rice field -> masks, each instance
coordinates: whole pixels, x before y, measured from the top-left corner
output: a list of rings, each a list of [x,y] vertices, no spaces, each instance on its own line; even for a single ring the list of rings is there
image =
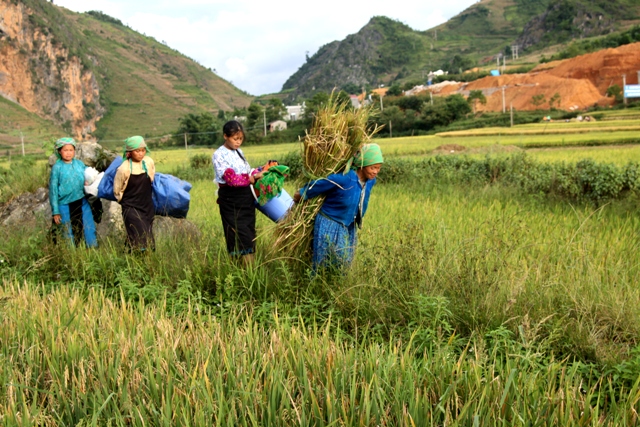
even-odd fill
[[[258,252],[255,266],[245,269],[231,262],[226,254],[213,182],[195,181],[188,220],[198,232],[158,235],[158,251],[143,258],[123,253],[120,236],[102,242],[95,252],[51,246],[43,224],[24,229],[0,230],[0,425],[247,425],[300,426],[369,425],[373,426],[490,425],[635,426],[640,408],[640,249],[640,218],[637,214],[637,194],[596,208],[519,193],[515,189],[498,186],[448,185],[432,182],[379,184],[374,188],[351,270],[336,276],[315,275],[305,266],[268,253],[275,227],[264,215],[258,214]],[[587,156],[606,162],[637,161],[637,145],[526,150],[540,161],[576,161]],[[438,136],[379,140],[387,157],[430,155]],[[213,153],[213,149],[153,151],[160,172],[188,166],[190,155]],[[268,147],[247,147],[243,149],[252,166],[301,148],[298,143]],[[482,145],[486,136],[464,138]],[[292,194],[299,183],[289,182],[286,189]]]
[[[157,424],[224,425],[513,425],[636,425],[640,399],[637,352],[640,263],[637,237],[640,226],[633,204],[615,203],[598,209],[539,201],[495,188],[465,188],[387,185],[375,187],[352,271],[336,280],[307,278],[263,253],[269,241],[269,222],[261,215],[258,266],[245,271],[232,266],[221,252],[224,245],[211,182],[195,182],[190,219],[203,233],[200,243],[161,238],[156,254],[144,260],[122,254],[117,245],[104,245],[95,252],[61,251],[59,261],[48,251],[28,255],[35,249],[1,246],[3,279],[0,291],[0,420],[6,425],[138,425]],[[200,294],[209,280],[223,287],[209,301]],[[178,315],[171,314],[178,298],[183,302]],[[36,257],[21,267],[19,257]]]

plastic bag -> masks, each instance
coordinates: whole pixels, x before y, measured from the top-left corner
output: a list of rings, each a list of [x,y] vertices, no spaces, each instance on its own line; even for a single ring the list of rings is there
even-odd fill
[[[176,218],[186,218],[189,209],[191,184],[176,177],[168,174],[156,173],[154,179],[152,187],[153,189],[153,201],[156,215],[164,216],[168,216]]]
[[[85,181],[84,190],[85,194],[92,196],[97,197],[98,193],[98,188],[101,181],[104,175],[104,172],[98,172],[95,168],[91,167],[86,167],[84,174]]]
[[[113,189],[116,172],[118,167],[122,164],[123,160],[122,156],[117,156],[109,166],[105,172],[102,178],[98,187],[98,192],[97,197],[113,201],[117,201],[116,200]]]

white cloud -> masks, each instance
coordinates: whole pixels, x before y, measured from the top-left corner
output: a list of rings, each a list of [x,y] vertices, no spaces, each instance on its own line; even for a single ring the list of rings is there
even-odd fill
[[[426,2],[377,0],[363,1],[325,0],[319,4],[289,0],[270,2],[254,0],[159,0],[92,0],[55,0],[55,4],[80,12],[99,10],[120,20],[135,30],[165,42],[171,47],[196,60],[202,65],[216,70],[219,75],[245,91],[255,95],[280,91],[284,82],[305,62],[305,53],[314,54],[323,45],[357,32],[374,16],[385,16],[402,22],[417,30],[426,30],[444,22],[477,1],[475,0],[449,0],[435,7]]]

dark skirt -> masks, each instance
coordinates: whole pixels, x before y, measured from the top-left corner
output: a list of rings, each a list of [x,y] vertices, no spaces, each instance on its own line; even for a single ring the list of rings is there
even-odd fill
[[[122,213],[125,229],[127,233],[127,244],[130,249],[142,251],[151,250],[155,250],[155,242],[153,234],[153,224],[155,213],[152,196],[152,188],[150,178],[145,174],[131,175],[121,201]]]
[[[227,249],[230,255],[244,255],[254,253],[256,233],[255,228],[256,217],[255,208],[255,199],[249,187],[240,187],[220,186],[218,193],[218,201],[223,227]]]
[[[353,260],[357,241],[355,222],[348,227],[319,212],[315,219],[312,245],[313,251],[312,262],[314,269],[321,267],[345,267],[350,265]]]

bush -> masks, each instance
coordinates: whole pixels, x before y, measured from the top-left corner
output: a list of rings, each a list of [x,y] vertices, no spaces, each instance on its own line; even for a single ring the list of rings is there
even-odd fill
[[[416,162],[409,159],[387,159],[378,176],[378,181],[386,183],[396,183],[425,182],[463,184],[475,186],[496,185],[510,186],[530,194],[541,194],[574,202],[588,203],[599,206],[610,200],[623,198],[629,193],[637,193],[640,189],[640,164],[631,162],[622,168],[611,164],[594,162],[593,160],[584,160],[575,164],[559,163],[540,163],[533,160],[523,152],[509,157],[474,159],[466,156],[434,156]],[[290,179],[305,179],[300,154],[294,151],[282,159],[282,163],[290,166]]]

